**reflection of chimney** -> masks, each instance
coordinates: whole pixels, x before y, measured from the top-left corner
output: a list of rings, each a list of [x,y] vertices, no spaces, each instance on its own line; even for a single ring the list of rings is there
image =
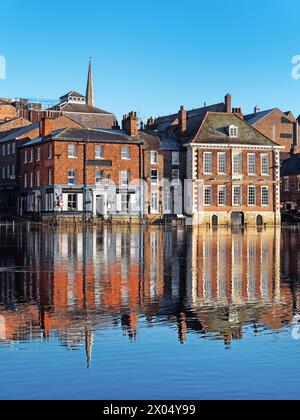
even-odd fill
[[[52,119],[46,116],[43,116],[42,120],[40,122],[40,136],[42,137],[46,137],[51,135],[52,133]]]
[[[232,98],[231,94],[227,94],[225,97],[225,112],[227,113],[231,113],[232,103]]]
[[[179,114],[178,112],[179,126],[180,134],[182,135],[186,133],[187,129],[187,113],[183,106],[181,106],[180,109]]]
[[[178,318],[178,328],[179,340],[181,344],[185,344],[186,340],[187,326],[186,317],[184,313],[180,313],[179,317]]]

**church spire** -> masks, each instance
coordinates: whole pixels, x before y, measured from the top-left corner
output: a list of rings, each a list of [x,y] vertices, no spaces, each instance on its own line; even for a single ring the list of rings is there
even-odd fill
[[[89,65],[88,76],[86,94],[86,104],[94,107],[95,106],[94,93],[93,79],[92,72],[92,62],[90,57]]]

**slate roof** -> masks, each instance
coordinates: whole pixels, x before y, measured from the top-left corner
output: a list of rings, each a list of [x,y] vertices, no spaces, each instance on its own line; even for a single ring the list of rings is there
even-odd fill
[[[190,139],[193,143],[216,144],[227,144],[248,145],[281,147],[279,145],[268,138],[254,128],[236,114],[222,113],[214,113],[208,112],[203,120],[200,128],[194,137]],[[238,127],[238,138],[230,137],[228,130],[231,125]]]
[[[67,93],[66,94],[61,96],[59,99],[61,99],[65,97],[72,96],[83,98],[85,98],[85,96],[75,91],[71,91]]]
[[[245,121],[246,121],[251,125],[252,125],[256,123],[270,114],[277,109],[275,108],[267,110],[258,112],[258,113],[249,114],[244,116]]]
[[[208,112],[225,112],[225,103],[219,103],[212,105],[187,111],[188,126],[192,126],[195,121],[202,117]],[[178,125],[179,121],[178,120],[178,113],[170,115],[159,117],[155,120],[154,124],[151,127],[151,131],[163,132],[169,129],[171,129]]]
[[[82,103],[67,103],[63,104],[58,104],[48,110],[51,111],[58,112],[68,117],[77,123],[86,128],[91,129],[110,129],[117,125],[117,119],[115,115],[111,113],[95,107]]]
[[[78,113],[102,114],[105,115],[112,115],[111,113],[95,107],[82,103],[67,103],[63,104],[58,104],[48,110],[57,110],[65,112]]]
[[[27,126],[33,124],[30,121],[22,117],[18,117],[11,120],[6,121],[0,124],[0,138],[6,136],[14,130],[18,129],[19,128]]]
[[[3,137],[0,138],[0,143],[8,141],[14,140],[19,137],[25,134],[30,132],[35,129],[39,127],[39,123],[37,122],[38,123],[31,124],[27,126],[10,130],[8,134]]]
[[[158,137],[140,131],[137,136],[133,137],[127,135],[124,131],[120,130],[95,130],[75,128],[68,128],[64,129],[56,130],[53,134],[51,138],[52,140],[63,141],[81,141],[111,143],[118,143],[139,144],[144,145],[144,148],[151,150],[155,149],[159,149],[160,143]],[[46,140],[41,137],[32,140],[23,145],[22,147],[26,147],[33,146]],[[49,138],[46,139],[49,141]]]

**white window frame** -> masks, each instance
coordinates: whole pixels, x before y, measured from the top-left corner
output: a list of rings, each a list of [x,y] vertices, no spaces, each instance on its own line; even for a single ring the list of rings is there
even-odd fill
[[[172,212],[172,193],[169,191],[164,191],[163,197],[164,207],[164,214],[171,214]]]
[[[238,136],[238,127],[234,125],[230,125],[229,128],[229,136],[232,138],[237,138]]]
[[[95,174],[95,185],[101,185],[103,182],[104,177],[105,173],[104,175],[104,170],[96,169]]]
[[[155,169],[151,169],[151,173],[150,171],[151,177],[151,184],[154,185],[158,185],[159,181],[159,171]],[[156,178],[153,176],[151,175],[153,174],[155,173],[155,171],[157,175]]]
[[[173,151],[172,154],[172,164],[173,166],[177,166],[180,165],[180,152],[176,151]]]
[[[285,192],[289,192],[290,190],[290,186],[289,177],[284,177],[284,190]]]
[[[69,169],[68,172],[68,185],[72,185],[72,186],[76,185],[76,170],[74,169]],[[73,172],[73,175],[70,175],[71,172]],[[71,182],[71,180],[74,180],[74,182]]]
[[[48,159],[53,159],[53,144],[49,144],[48,149]]]
[[[24,152],[24,162],[25,164],[28,163],[28,152],[26,149]]]
[[[206,175],[211,175],[213,172],[213,156],[212,152],[204,152],[203,155],[203,173]],[[210,161],[205,160],[208,158],[209,158],[210,156]],[[209,169],[208,167],[209,165]],[[207,169],[209,170],[206,170]]]
[[[227,203],[227,189],[226,185],[219,185],[218,188],[218,207],[226,207]],[[224,202],[221,202],[220,197],[221,191],[225,192],[224,193]]]
[[[178,169],[172,169],[172,183],[175,184],[179,184],[180,182],[180,170]]]
[[[243,157],[242,152],[234,152],[232,158],[232,169],[233,175],[242,175],[243,169]],[[239,160],[237,163],[235,160],[238,156]],[[236,166],[238,163],[238,170],[236,170]]]
[[[96,161],[98,159],[104,159],[105,157],[105,150],[104,145],[96,145],[95,148],[95,157]]]
[[[68,157],[69,159],[73,159],[77,158],[77,145],[73,144],[68,144]]]
[[[150,161],[151,165],[157,165],[158,163],[158,152],[156,151],[151,151],[150,155],[151,153]]]
[[[120,200],[121,212],[124,213],[128,213],[129,209],[129,203],[128,194],[124,194],[124,193],[120,195]]]
[[[124,171],[120,171],[120,185],[123,186],[128,186],[130,182],[130,171],[128,170],[122,170]]]
[[[243,190],[242,185],[233,185],[232,195],[233,193],[232,200],[232,204],[234,207],[238,207],[243,205]],[[239,189],[239,203],[236,203],[235,200],[236,195],[235,194],[235,189]]]
[[[28,177],[27,173],[24,173],[24,188],[27,188],[28,184]]]
[[[153,191],[155,192],[151,192],[151,213],[158,214],[159,212],[159,192],[157,191]],[[155,201],[156,206],[152,205],[154,204],[154,199]]]
[[[203,203],[205,207],[212,207],[213,205],[213,189],[211,185],[206,185],[204,186],[203,195]],[[208,203],[206,203],[206,191],[210,191],[210,202]]]
[[[261,175],[266,176],[270,176],[270,158],[269,154],[262,154],[261,157]],[[267,172],[264,171],[264,166],[266,166],[268,167]],[[264,159],[267,158],[267,163],[268,164],[264,163]]]
[[[51,168],[49,169],[48,170],[48,185],[52,185],[53,183],[53,169]]]
[[[247,201],[248,207],[255,207],[257,204],[257,188],[254,186],[248,186],[248,190]],[[253,189],[255,193],[254,196],[254,203],[250,203],[250,190]]]
[[[269,207],[270,205],[270,190],[269,186],[262,186],[261,189],[261,206],[264,207]],[[267,190],[268,194],[268,201],[267,203],[263,203],[263,191],[266,190]]]
[[[41,160],[41,149],[39,146],[37,149],[37,156],[36,160],[39,161]]]
[[[122,146],[121,151],[121,159],[124,160],[129,160],[131,159],[130,148],[131,147],[126,146]]]
[[[248,153],[247,156],[247,167],[248,175],[251,176],[255,176],[257,173],[256,154],[255,153]],[[254,157],[254,161],[250,161],[253,159]]]
[[[40,187],[40,173],[39,169],[36,173],[36,186],[39,187]]]
[[[227,157],[226,152],[218,152],[218,174],[226,174],[227,172]],[[224,159],[224,161],[222,163],[221,160],[223,157]],[[221,169],[225,168],[225,171],[224,171]],[[223,165],[223,168],[222,167]]]

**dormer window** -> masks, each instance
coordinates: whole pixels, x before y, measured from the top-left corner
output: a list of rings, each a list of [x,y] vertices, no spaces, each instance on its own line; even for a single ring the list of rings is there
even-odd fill
[[[233,125],[229,126],[229,136],[233,138],[237,138],[238,136],[238,127]]]

